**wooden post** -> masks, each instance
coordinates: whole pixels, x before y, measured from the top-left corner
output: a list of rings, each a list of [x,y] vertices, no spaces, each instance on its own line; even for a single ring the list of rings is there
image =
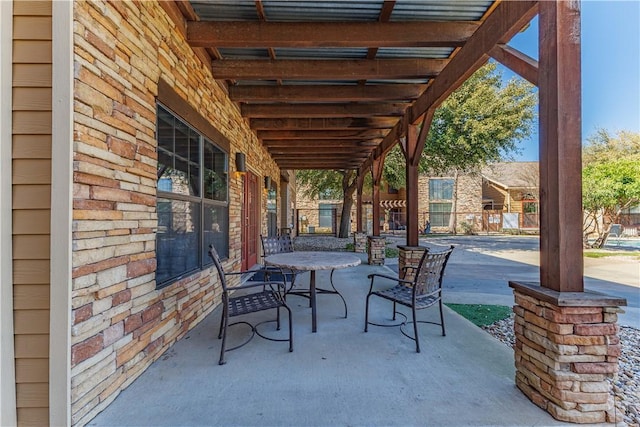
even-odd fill
[[[356,233],[363,233],[363,223],[362,218],[363,212],[363,208],[362,204],[363,194],[364,174],[358,171],[357,182],[356,214]]]
[[[373,236],[380,236],[380,186],[384,162],[384,155],[379,157],[374,158],[372,164],[372,170],[373,192],[372,197],[373,223],[372,232]]]
[[[418,230],[419,226],[418,221],[418,166],[424,147],[435,109],[434,107],[430,107],[425,113],[421,126],[409,124],[406,133],[406,141],[402,147],[406,162],[406,195],[407,217],[407,246],[412,247],[418,246],[419,242]]]
[[[580,2],[542,1],[539,5],[539,52],[541,72],[539,76],[540,130],[540,270],[542,286],[560,292],[583,292],[582,209],[581,170],[581,74],[580,51]]]

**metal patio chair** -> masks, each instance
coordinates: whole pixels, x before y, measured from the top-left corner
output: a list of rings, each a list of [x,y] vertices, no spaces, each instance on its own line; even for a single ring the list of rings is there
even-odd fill
[[[445,251],[433,253],[428,250],[425,251],[417,267],[405,267],[402,277],[414,277],[410,280],[383,274],[370,274],[371,284],[366,300],[365,321],[364,331],[368,332],[368,325],[391,327],[399,326],[403,335],[415,341],[416,345],[416,352],[420,353],[420,349],[418,329],[418,323],[427,323],[441,325],[442,335],[446,336],[442,304],[442,281],[445,268],[450,255],[455,247],[451,247]],[[369,322],[369,307],[370,297],[374,295],[393,302],[393,315],[392,320],[396,322],[396,314],[401,316],[405,319],[399,323],[385,324]],[[440,313],[440,323],[418,320],[416,318],[416,311],[431,307],[438,302]],[[374,290],[374,278],[382,278],[395,281],[396,285],[386,289]],[[396,310],[397,303],[410,308],[413,314],[410,322],[405,314]],[[406,332],[404,328],[409,323],[413,324],[413,336]]]
[[[260,236],[263,250],[263,258],[274,254],[294,252],[293,244],[290,235],[287,234],[283,234],[278,236]],[[297,276],[306,272],[305,270],[283,269],[265,265],[264,269],[271,272],[271,276],[276,280],[282,280],[283,278],[277,275],[284,273],[284,279],[289,285],[287,293],[293,290]],[[261,274],[253,275],[258,280],[262,280],[262,275]]]
[[[225,273],[223,269],[217,252],[214,247],[210,244],[209,255],[212,259],[218,273],[222,287],[222,314],[218,339],[222,339],[219,364],[225,364],[225,352],[234,350],[247,344],[256,334],[261,337],[273,341],[289,341],[289,351],[293,352],[293,336],[292,313],[286,302],[285,295],[286,283],[282,281],[269,280],[261,281],[248,281],[239,286],[229,287],[226,281],[227,276],[244,274],[255,272],[243,272]],[[273,338],[264,335],[257,329],[261,325],[268,322],[276,322],[276,329],[280,331],[280,308],[285,308],[288,312],[289,327],[288,339]],[[251,336],[239,345],[226,349],[226,341],[228,328],[239,324],[245,324],[251,328]],[[260,322],[254,325],[244,320],[229,323],[229,318],[246,315],[256,312],[276,309],[276,318]]]

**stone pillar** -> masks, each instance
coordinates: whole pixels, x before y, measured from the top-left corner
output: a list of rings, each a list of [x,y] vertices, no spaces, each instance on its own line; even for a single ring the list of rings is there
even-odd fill
[[[385,254],[386,238],[379,236],[368,236],[367,240],[368,244],[368,264],[373,265],[384,265],[385,261]]]
[[[617,313],[621,311],[617,306],[626,305],[626,300],[595,293],[561,293],[540,287],[536,284],[509,282],[515,294],[515,346],[516,386],[537,405],[559,420],[576,423],[622,422],[622,414],[616,414],[613,399],[609,393],[610,384],[606,379],[616,375],[621,347],[618,335]]]
[[[413,280],[414,274],[425,251],[428,251],[428,248],[419,246],[399,246],[399,256],[398,263],[399,277],[408,280]],[[405,273],[404,267],[414,267],[414,269],[410,269]]]
[[[367,234],[362,232],[355,232],[353,233],[354,241],[354,252],[359,253],[366,253],[367,251]]]

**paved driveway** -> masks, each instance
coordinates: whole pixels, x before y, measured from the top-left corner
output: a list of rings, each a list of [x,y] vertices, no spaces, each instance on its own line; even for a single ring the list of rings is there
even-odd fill
[[[513,304],[512,290],[508,285],[508,281],[539,281],[539,238],[535,236],[432,236],[420,239],[420,244],[437,250],[452,245],[456,246],[447,268],[444,284],[447,302],[472,303],[483,303],[509,305]],[[605,258],[585,258],[584,269],[585,289],[599,292],[627,299],[626,313],[620,316],[620,324],[640,327],[640,262],[630,257],[609,257]],[[396,236],[386,238],[398,244],[405,244],[404,237]],[[397,259],[387,259],[387,265],[397,271]]]

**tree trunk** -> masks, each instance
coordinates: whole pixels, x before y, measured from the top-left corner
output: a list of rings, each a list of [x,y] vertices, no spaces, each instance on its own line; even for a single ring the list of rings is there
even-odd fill
[[[457,226],[457,214],[456,216],[457,208],[458,173],[457,169],[454,173],[453,193],[452,196],[452,204],[451,213],[449,221],[449,232],[455,235]]]
[[[338,237],[343,238],[349,237],[351,228],[351,210],[353,206],[353,197],[357,187],[357,181],[355,171],[352,170],[344,171],[342,184],[343,190],[343,200],[341,218],[338,235]]]

